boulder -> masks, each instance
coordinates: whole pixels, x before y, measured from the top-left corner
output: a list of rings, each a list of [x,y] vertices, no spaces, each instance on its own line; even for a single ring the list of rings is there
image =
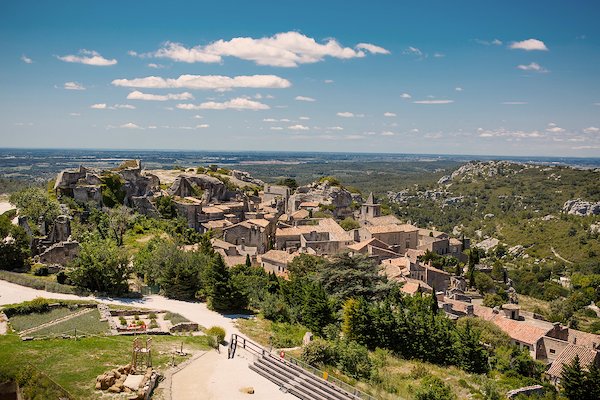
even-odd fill
[[[121,392],[121,388],[115,385],[108,387],[108,391],[112,393],[119,393]]]
[[[572,215],[583,216],[596,215],[600,215],[600,202],[594,203],[577,198],[579,199],[569,200],[564,203],[562,211],[568,214]]]

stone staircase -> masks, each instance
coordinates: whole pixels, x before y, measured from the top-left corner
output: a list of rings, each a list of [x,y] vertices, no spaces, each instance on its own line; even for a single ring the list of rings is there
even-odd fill
[[[262,356],[257,356],[254,363],[250,364],[249,368],[278,385],[282,391],[289,393],[303,400],[356,400],[360,398],[306,371],[300,367],[269,354]]]

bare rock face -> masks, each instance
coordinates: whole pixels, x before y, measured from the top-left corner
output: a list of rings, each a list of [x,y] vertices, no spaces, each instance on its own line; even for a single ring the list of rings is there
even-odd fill
[[[261,180],[256,178],[254,178],[248,172],[236,170],[232,170],[231,175],[235,178],[241,181],[249,183],[257,186],[262,187],[266,184]]]
[[[345,189],[338,186],[333,186],[327,181],[323,182],[317,182],[297,188],[296,192],[291,196],[289,201],[291,212],[297,211],[300,204],[304,202],[315,202],[323,205],[332,207],[332,211],[335,217],[340,218],[350,216],[354,213],[351,207],[353,199],[352,194]]]
[[[600,202],[595,203],[584,201],[581,199],[577,199],[573,200],[568,200],[563,206],[562,211],[572,215],[583,216],[596,215],[600,215]]]
[[[228,200],[229,197],[226,185],[220,180],[211,176],[202,174],[195,175],[185,174],[180,174],[175,180],[173,184],[168,190],[169,195],[174,196],[187,197],[191,196],[198,197],[198,193],[202,193],[202,199],[208,202],[211,201],[217,201]]]

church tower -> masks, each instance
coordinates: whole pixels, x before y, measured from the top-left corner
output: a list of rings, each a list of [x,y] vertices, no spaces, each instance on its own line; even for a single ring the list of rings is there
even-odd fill
[[[381,205],[376,203],[372,191],[367,200],[361,207],[361,219],[364,220],[370,219],[381,216]]]

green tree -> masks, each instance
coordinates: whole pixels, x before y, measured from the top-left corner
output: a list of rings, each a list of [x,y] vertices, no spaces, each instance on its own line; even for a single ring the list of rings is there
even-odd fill
[[[40,188],[36,187],[29,187],[12,194],[10,197],[10,203],[14,204],[19,210],[20,215],[27,216],[34,225],[41,219],[50,225],[60,214],[60,206],[57,200],[51,198],[47,192]]]
[[[472,328],[470,321],[467,321],[463,327],[458,329],[457,353],[459,361],[459,366],[466,371],[472,373],[485,373],[489,370],[488,357],[488,353],[481,341],[480,331]]]
[[[171,196],[161,196],[156,199],[156,204],[157,210],[162,217],[168,219],[173,219],[177,217],[177,210],[175,206],[175,202],[173,200]]]
[[[342,310],[342,330],[344,337],[348,339],[370,347],[374,344],[371,341],[371,334],[373,331],[373,322],[369,315],[369,307],[363,298],[356,299],[352,298],[345,301]]]
[[[123,237],[133,220],[130,209],[123,205],[119,205],[113,208],[107,210],[108,218],[108,227],[118,246],[123,246]]]
[[[458,397],[452,392],[452,389],[439,378],[434,376],[426,376],[422,381],[420,385],[417,389],[415,393],[415,400],[454,400]]]
[[[277,183],[277,185],[283,186],[287,186],[288,187],[292,190],[294,190],[298,188],[298,184],[296,180],[292,178],[286,178],[279,180]]]
[[[596,399],[600,399],[600,368],[596,363],[592,363],[589,367],[589,369],[586,375],[585,384],[587,391],[587,399],[592,400]]]
[[[317,282],[311,282],[304,286],[304,302],[302,310],[302,319],[303,325],[310,329],[314,333],[320,336],[323,334],[323,328],[333,321],[333,315],[328,296],[322,286]]]
[[[29,257],[30,253],[29,244],[29,240],[25,231],[22,227],[13,225],[7,215],[1,213],[0,218],[0,269],[7,270],[21,269],[29,266]]]
[[[570,400],[575,400],[584,399],[587,391],[586,384],[585,374],[581,366],[579,357],[577,354],[570,364],[564,364],[561,375],[561,383],[563,394]]]
[[[236,288],[232,280],[228,269],[220,255],[216,254],[213,258],[212,262],[207,266],[205,274],[205,292],[207,299],[207,304],[210,309],[221,311],[238,310],[247,307],[247,297]]]
[[[111,240],[93,240],[88,242],[82,243],[80,252],[70,265],[69,277],[74,285],[93,291],[117,295],[128,292],[128,279],[131,272],[129,265],[129,258],[126,252],[117,246],[115,242]]]
[[[491,277],[484,273],[479,273],[475,275],[475,285],[479,292],[483,295],[493,290],[495,286],[493,279]]]
[[[291,277],[303,277],[309,274],[315,273],[321,270],[321,269],[326,262],[326,260],[322,257],[306,254],[301,254],[294,258],[288,265],[288,270]]]
[[[350,217],[347,217],[338,224],[346,231],[348,231],[360,228],[360,223],[354,219]]]

